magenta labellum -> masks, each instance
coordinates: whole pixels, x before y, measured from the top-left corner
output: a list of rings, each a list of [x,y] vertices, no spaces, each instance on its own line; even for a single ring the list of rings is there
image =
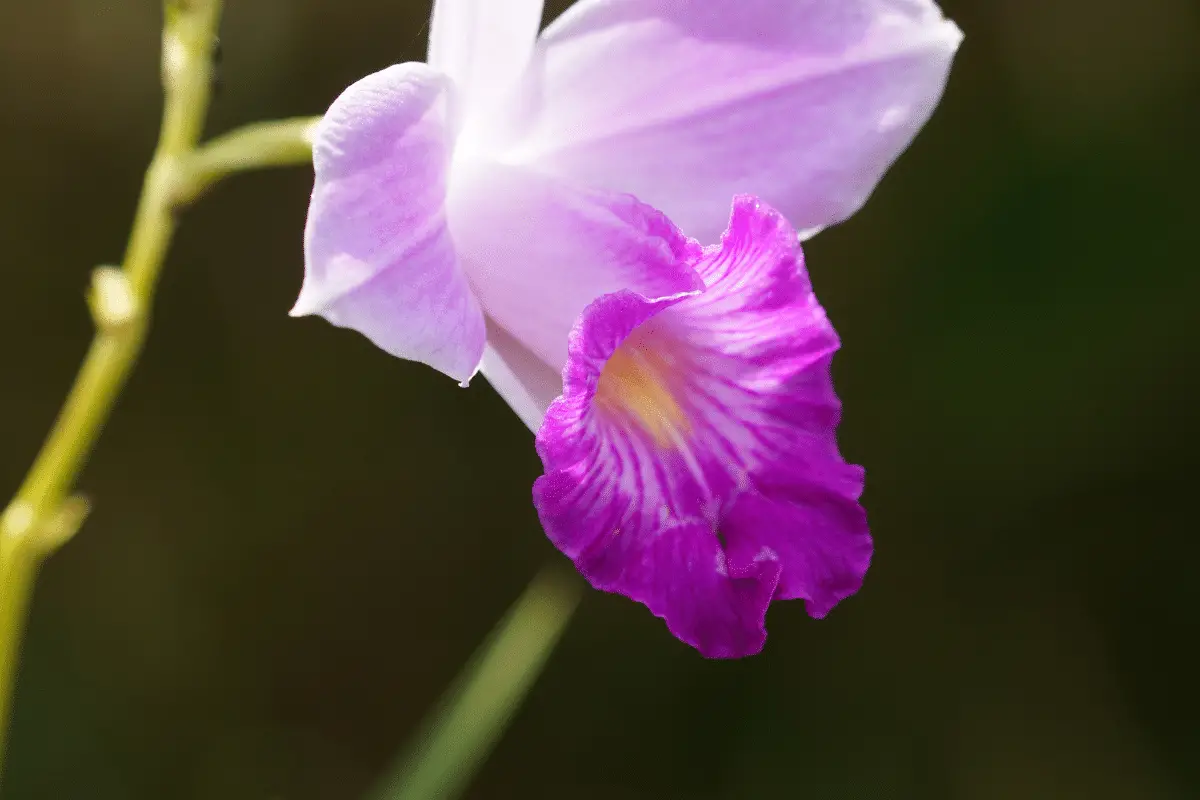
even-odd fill
[[[654,298],[623,290],[590,303],[571,333],[562,397],[553,402],[536,437],[546,473],[534,486],[535,504],[548,535],[596,588],[626,595],[665,619],[674,634],[710,657],[740,657],[760,651],[766,638],[765,615],[771,600],[804,599],[810,616],[821,617],[860,586],[873,550],[864,511],[857,502],[863,487],[863,469],[844,463],[834,435],[841,408],[832,385],[829,365],[840,341],[812,291],[795,231],[780,215],[751,197],[738,197],[722,243],[690,254],[703,288]]]

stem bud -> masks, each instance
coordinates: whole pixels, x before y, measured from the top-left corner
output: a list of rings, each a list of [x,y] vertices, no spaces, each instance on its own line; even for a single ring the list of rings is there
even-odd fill
[[[126,328],[138,318],[139,303],[129,279],[121,269],[110,266],[100,266],[93,271],[91,287],[88,297],[89,306],[98,329],[105,333],[118,333]]]

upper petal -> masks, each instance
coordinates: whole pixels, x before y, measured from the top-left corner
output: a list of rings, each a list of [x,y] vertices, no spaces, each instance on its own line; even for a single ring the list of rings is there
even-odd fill
[[[544,0],[435,0],[430,26],[428,64],[449,76],[456,85],[456,104],[465,117],[490,106],[515,84],[528,62],[541,22]]]
[[[540,175],[527,169],[485,162],[457,166],[450,204],[450,225],[463,266],[488,318],[557,375],[566,361],[568,338],[572,326],[585,306],[600,295],[628,288],[658,297],[696,289],[701,284],[691,265],[701,248],[682,234],[662,214],[628,195],[590,190]]]
[[[714,242],[724,228],[728,199],[738,193],[754,193],[783,213],[799,229],[813,229],[839,221],[854,212],[934,110],[962,33],[926,0],[581,0],[547,29],[536,48],[522,102],[506,106],[525,133],[513,156],[597,186],[627,191],[663,211],[691,237]]]
[[[447,78],[422,63],[396,65],[358,81],[339,96],[316,128],[313,149],[315,180],[305,233],[305,279],[292,315],[319,314],[336,325],[356,329],[386,351],[398,357],[423,362],[463,382],[471,378],[479,363],[486,339],[483,315],[457,260],[444,212],[451,144],[445,126]]]

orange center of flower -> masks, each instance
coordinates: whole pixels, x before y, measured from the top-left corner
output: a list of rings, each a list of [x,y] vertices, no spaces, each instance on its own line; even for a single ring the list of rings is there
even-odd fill
[[[636,330],[616,351],[604,365],[597,385],[596,400],[598,408],[611,415],[631,421],[643,428],[660,447],[672,447],[677,440],[678,433],[687,431],[689,424],[683,409],[671,390],[669,377],[674,372],[669,348],[651,347],[651,340],[660,337],[640,336]]]

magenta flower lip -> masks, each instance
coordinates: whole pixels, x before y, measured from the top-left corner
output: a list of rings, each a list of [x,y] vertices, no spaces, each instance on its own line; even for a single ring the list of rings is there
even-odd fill
[[[839,340],[812,291],[795,232],[782,216],[751,197],[738,197],[722,243],[691,254],[703,288],[662,297],[646,297],[626,290],[604,296],[589,305],[572,331],[562,396],[552,404],[536,437],[546,473],[534,486],[535,504],[548,535],[596,588],[629,596],[663,618],[675,635],[711,657],[739,657],[759,652],[766,638],[765,615],[771,600],[804,599],[811,616],[820,617],[860,587],[873,550],[864,512],[857,502],[863,487],[863,470],[842,461],[834,433],[841,409],[830,378],[830,362]]]

